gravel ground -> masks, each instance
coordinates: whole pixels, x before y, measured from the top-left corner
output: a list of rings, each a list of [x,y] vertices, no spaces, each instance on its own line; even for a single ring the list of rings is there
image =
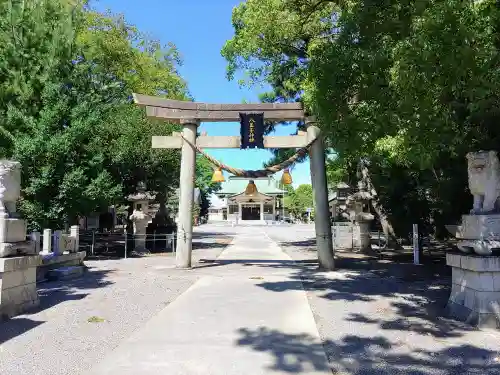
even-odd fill
[[[310,240],[314,235],[314,227],[301,227],[291,232],[288,228],[270,227],[265,230],[268,236],[279,243],[282,247],[296,262],[297,270],[293,278],[301,280],[306,290],[333,373],[338,375],[353,374],[389,375],[402,374],[423,375],[480,374],[487,375],[500,374],[500,333],[496,331],[478,331],[454,321],[440,317],[448,296],[450,282],[446,267],[441,265],[416,268],[412,265],[396,265],[389,261],[369,260],[362,255],[339,253],[337,263],[338,271],[327,273],[316,272],[316,254]]]
[[[45,283],[40,285],[41,307],[35,312],[20,316],[0,324],[0,375],[73,375],[86,374],[90,368],[118,345],[123,340],[192,285],[200,276],[195,272],[174,270],[174,259],[171,254],[166,256],[156,256],[119,260],[88,261],[89,272],[83,278],[71,281]],[[216,258],[230,241],[230,237],[219,234],[214,237],[200,229],[194,244],[193,258],[196,263],[201,258]]]
[[[308,360],[325,349],[334,375],[356,374],[395,375],[400,374],[423,375],[479,374],[484,375],[500,374],[500,333],[495,331],[478,331],[464,325],[439,317],[449,292],[449,278],[446,267],[435,265],[416,268],[411,265],[396,264],[389,260],[379,260],[348,253],[338,254],[337,271],[328,273],[316,272],[315,254],[311,239],[314,235],[314,226],[301,225],[252,228],[205,225],[199,228],[193,258],[202,267],[189,272],[174,270],[172,256],[158,256],[136,259],[86,262],[91,269],[85,278],[70,282],[44,284],[40,292],[42,304],[40,311],[18,317],[0,324],[0,375],[23,375],[86,374],[90,367],[101,359],[134,331],[188,288],[201,276],[219,272],[202,260],[216,258],[233,234],[251,231],[257,235],[267,235],[278,243],[296,261],[253,265],[293,269],[291,282],[274,286],[264,282],[262,286],[276,292],[286,292],[287,288],[298,288],[296,280],[302,280],[323,342],[300,336],[279,336],[280,350],[299,360]],[[238,273],[242,265],[229,263],[221,266]]]

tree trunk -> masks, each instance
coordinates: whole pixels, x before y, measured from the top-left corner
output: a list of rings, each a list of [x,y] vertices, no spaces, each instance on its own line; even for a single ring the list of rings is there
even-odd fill
[[[360,164],[361,180],[364,185],[367,189],[371,196],[371,205],[379,218],[382,228],[383,232],[388,243],[388,247],[396,249],[402,249],[401,245],[398,243],[396,235],[392,225],[379,200],[377,192],[375,188],[371,179],[370,173],[366,162],[361,161]]]
[[[376,197],[371,199],[371,204],[380,221],[384,235],[388,242],[388,247],[398,249],[402,249],[401,245],[397,242],[397,238],[395,232],[391,223],[380,204],[380,203]]]
[[[158,211],[155,216],[154,220],[157,225],[161,227],[167,225],[168,218],[168,214],[166,204],[166,194],[162,193],[158,193],[156,197],[156,199],[159,203],[159,207]]]

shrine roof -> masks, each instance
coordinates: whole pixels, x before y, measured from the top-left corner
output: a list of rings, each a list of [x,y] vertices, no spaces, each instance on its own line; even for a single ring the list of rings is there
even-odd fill
[[[216,193],[218,196],[223,195],[236,195],[244,192],[250,180],[251,179],[229,179],[223,183],[221,189]],[[271,178],[269,179],[254,179],[254,182],[257,188],[258,192],[268,195],[274,195],[283,194],[285,191],[278,188],[276,180]]]

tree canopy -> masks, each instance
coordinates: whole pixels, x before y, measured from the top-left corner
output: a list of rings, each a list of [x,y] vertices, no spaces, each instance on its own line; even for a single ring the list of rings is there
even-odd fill
[[[313,192],[311,184],[301,184],[295,189],[290,186],[284,200],[284,204],[288,212],[292,215],[297,218],[302,218],[306,215],[307,209],[313,207]]]
[[[499,52],[499,9],[493,0],[391,1],[382,3],[371,0],[246,0],[233,10],[234,36],[224,46],[222,53],[228,62],[228,77],[232,78],[242,71],[244,83],[252,85],[264,82],[272,87],[272,91],[262,96],[265,101],[302,101],[308,111],[317,116],[329,147],[335,152],[336,158],[330,165],[329,176],[355,182],[360,162],[370,170],[370,182],[376,198],[384,209],[377,212],[382,219],[387,213],[396,223],[396,231],[407,233],[412,221],[428,224],[436,230],[458,219],[468,206],[465,155],[468,151],[499,148],[498,108]]]
[[[156,191],[161,199],[178,186],[179,154],[178,150],[151,150],[151,135],[169,134],[179,126],[146,118],[142,110],[132,103],[131,94],[135,92],[178,99],[191,99],[186,84],[176,71],[180,61],[175,46],[149,39],[121,16],[96,12],[86,2],[59,0],[5,0],[0,2],[0,149],[3,158],[12,158],[21,162],[23,185],[20,208],[32,228],[59,227],[64,223],[74,223],[76,218],[122,202],[128,194],[134,192],[139,182],[146,182],[148,189]]]

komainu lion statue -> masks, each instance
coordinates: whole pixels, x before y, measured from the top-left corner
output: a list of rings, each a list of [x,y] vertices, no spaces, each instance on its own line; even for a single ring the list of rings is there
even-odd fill
[[[500,206],[498,202],[500,195],[500,164],[496,151],[469,152],[466,156],[468,163],[468,176],[469,188],[474,200],[473,207],[470,214],[481,214],[496,213],[500,212]]]

